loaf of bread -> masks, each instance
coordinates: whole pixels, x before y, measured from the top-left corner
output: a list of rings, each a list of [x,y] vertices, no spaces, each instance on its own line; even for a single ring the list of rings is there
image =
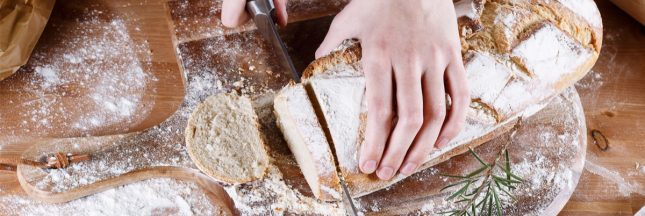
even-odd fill
[[[261,133],[258,128],[259,123],[249,98],[232,93],[223,93],[208,97],[205,101],[198,105],[189,118],[185,133],[187,149],[190,157],[201,171],[219,181],[233,184],[244,183],[259,179],[263,177],[269,164],[269,157]]]
[[[321,200],[332,201],[341,199],[341,190],[335,162],[331,151],[330,146],[310,99],[304,87],[300,84],[290,84],[283,89],[274,100],[274,110],[277,120],[278,126],[281,130],[304,175],[307,182],[315,196]]]
[[[499,134],[511,128],[519,117],[534,113],[550,99],[583,77],[591,68],[598,57],[602,38],[602,25],[599,12],[592,0],[497,0],[493,1],[477,0],[463,0],[455,2],[462,45],[462,50],[471,98],[465,129],[445,147],[432,152],[419,170],[433,166],[493,138]],[[304,85],[312,89],[321,117],[330,135],[341,176],[346,180],[351,196],[358,197],[379,190],[406,177],[397,174],[392,180],[382,181],[375,176],[362,174],[358,167],[358,150],[362,142],[367,114],[365,98],[365,82],[361,65],[361,48],[358,42],[346,41],[338,50],[313,62],[303,73]],[[306,143],[291,143],[290,145],[306,145]]]

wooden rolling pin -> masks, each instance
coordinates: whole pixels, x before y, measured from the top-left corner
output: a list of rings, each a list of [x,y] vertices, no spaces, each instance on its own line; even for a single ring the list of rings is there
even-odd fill
[[[631,16],[641,23],[643,25],[645,25],[645,0],[611,0],[613,3],[626,12]]]

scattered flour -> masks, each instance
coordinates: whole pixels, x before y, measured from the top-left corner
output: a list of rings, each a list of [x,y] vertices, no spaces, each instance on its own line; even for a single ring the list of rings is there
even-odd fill
[[[40,189],[48,191],[62,192],[101,180],[118,176],[131,171],[146,167],[169,166],[196,168],[186,153],[183,133],[187,118],[197,104],[209,96],[221,92],[235,91],[255,95],[262,95],[280,88],[285,82],[274,84],[267,84],[266,79],[276,79],[281,74],[270,72],[272,68],[267,68],[268,63],[244,61],[254,67],[238,68],[232,53],[250,52],[249,56],[259,59],[266,58],[254,56],[260,49],[252,37],[244,39],[227,37],[211,39],[198,45],[206,51],[199,55],[191,56],[191,50],[180,47],[178,51],[185,69],[186,85],[186,94],[183,103],[175,114],[159,125],[141,132],[129,134],[124,138],[117,141],[104,144],[104,151],[92,155],[95,159],[85,162],[77,163],[65,169],[45,171],[38,169],[30,170],[36,178],[30,179],[30,183]],[[324,215],[341,215],[345,212],[334,203],[320,202],[311,197],[305,196],[282,180],[282,174],[275,168],[272,175],[265,180],[251,184],[230,186],[228,190],[242,212],[307,212],[314,211]],[[272,205],[253,205],[253,202],[260,200],[272,200],[268,197],[282,197]],[[116,109],[127,108],[129,104],[116,102],[112,105],[102,104],[108,109]],[[275,149],[286,148],[279,142],[269,142],[270,148]],[[232,59],[224,59],[225,64],[210,64],[218,56]],[[269,140],[274,140],[272,136],[282,136],[276,131],[272,133],[265,133]],[[259,116],[272,116],[271,110],[261,110]],[[274,120],[267,123],[262,120],[263,125],[276,125]],[[68,55],[68,59],[75,62],[80,60]],[[253,73],[248,73],[245,68],[253,68]],[[262,73],[263,77],[248,77]],[[68,144],[75,148],[84,146],[73,144]],[[239,82],[237,86],[232,83]]]
[[[605,81],[604,76],[603,78],[602,72],[591,70],[585,77],[575,84],[576,89],[586,92],[594,92],[594,95],[596,95],[595,92],[602,87]]]
[[[244,215],[284,215],[288,214],[303,215],[345,215],[345,210],[341,207],[342,203],[324,202],[311,197],[304,196],[286,184],[282,178],[282,174],[278,168],[274,166],[270,166],[266,177],[261,180],[247,184],[231,186],[225,188],[229,195],[234,201],[238,210]]]
[[[98,128],[116,127],[122,130],[143,120],[148,114],[153,106],[152,102],[142,103],[144,95],[155,91],[154,84],[157,80],[155,76],[145,70],[151,60],[150,51],[147,41],[136,41],[130,37],[130,31],[123,20],[116,18],[108,22],[98,17],[103,11],[87,11],[89,18],[77,22],[77,24],[69,28],[55,28],[57,35],[61,35],[59,42],[49,44],[36,50],[26,68],[35,72],[29,79],[26,89],[15,89],[25,95],[26,101],[15,101],[22,107],[17,113],[24,119],[29,119],[21,123],[21,130],[26,132],[47,134],[47,130],[64,128],[70,131],[81,131],[82,135],[87,134]],[[73,103],[65,99],[72,96],[76,98]]]
[[[87,197],[61,204],[49,204],[33,200],[25,196],[16,195],[0,196],[0,203],[7,204],[0,206],[0,210],[6,215],[128,215],[222,215],[222,209],[210,202],[206,194],[194,183],[188,183],[171,179],[151,179],[115,188]]]
[[[641,195],[645,195],[645,188],[641,185],[637,183],[633,183],[626,180],[621,174],[616,171],[610,170],[591,161],[587,160],[585,166],[585,170],[586,170],[594,174],[598,175],[615,184],[619,192],[624,196],[629,196],[633,193],[639,194]]]
[[[521,184],[512,192],[518,200],[517,202],[505,194],[500,194],[504,207],[504,215],[540,215],[556,196],[567,197],[574,191],[579,173],[573,170],[582,168],[579,154],[586,148],[580,148],[580,133],[585,130],[572,130],[579,124],[584,124],[583,120],[578,119],[583,112],[573,107],[582,106],[579,104],[569,108],[562,106],[568,104],[567,100],[572,100],[574,96],[571,90],[566,90],[563,96],[556,97],[542,112],[559,112],[563,110],[571,110],[570,114],[563,115],[556,124],[542,124],[543,120],[539,120],[539,124],[533,124],[530,116],[523,120],[528,124],[534,125],[530,127],[520,127],[514,136],[510,137],[513,143],[509,146],[509,150],[512,154],[511,170],[516,174],[524,178],[525,182]],[[437,197],[430,197],[418,205],[422,207],[413,214],[418,215],[437,215],[441,212],[452,210],[461,207],[452,201],[445,201],[446,197],[453,192],[449,191],[444,195]],[[468,167],[478,163],[469,155],[461,155],[455,160],[450,161],[436,167],[445,170],[453,170],[455,166],[461,167],[465,174],[478,166]],[[502,144],[508,142],[503,139],[497,139],[474,150],[486,160],[492,160]],[[431,175],[426,178],[432,182],[438,181],[447,184],[449,180],[454,181],[454,179]],[[544,145],[521,145],[525,142],[538,143],[544,143]],[[464,157],[472,158],[472,164],[464,161]],[[504,176],[503,172],[496,170],[497,175]],[[447,171],[440,171],[441,174]]]

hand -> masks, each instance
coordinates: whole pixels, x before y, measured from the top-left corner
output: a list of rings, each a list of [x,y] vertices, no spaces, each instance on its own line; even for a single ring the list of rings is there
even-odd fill
[[[434,147],[439,148],[443,147],[460,132],[463,126],[466,110],[470,102],[469,92],[462,60],[454,6],[451,0],[407,0],[403,1],[383,0],[353,0],[335,18],[325,39],[316,53],[316,57],[326,55],[344,40],[350,38],[359,38],[363,49],[362,62],[366,80],[366,94],[368,106],[368,116],[365,143],[361,146],[360,159],[360,170],[367,174],[376,172],[378,177],[385,180],[392,178],[397,171],[405,175],[410,175],[421,165]],[[451,105],[449,114],[446,105],[446,93],[450,95]],[[395,124],[391,123],[396,118]]]
[[[246,11],[246,0],[223,0],[221,20],[223,25],[227,27],[237,27],[246,23],[250,19],[249,15]],[[278,24],[282,26],[286,26],[288,18],[288,15],[286,9],[287,0],[273,0],[276,9],[276,13],[278,17]]]

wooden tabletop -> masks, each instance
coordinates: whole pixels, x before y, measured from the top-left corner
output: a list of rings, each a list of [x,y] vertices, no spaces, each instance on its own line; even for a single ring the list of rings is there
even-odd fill
[[[606,0],[596,0],[603,16],[605,32],[603,48],[599,59],[592,72],[577,85],[585,110],[589,132],[595,130],[606,137],[610,147],[603,150],[594,144],[594,139],[589,135],[587,162],[579,184],[571,199],[560,214],[565,215],[632,215],[645,205],[645,136],[645,28],[640,24]],[[166,68],[167,71],[157,73],[161,77],[165,77],[155,83],[157,91],[151,91],[144,94],[156,101],[157,107],[153,108],[150,120],[130,125],[126,128],[114,128],[95,133],[104,134],[137,130],[151,126],[161,121],[173,112],[181,101],[183,87],[173,48],[164,47],[164,41],[170,40],[167,20],[151,18],[140,20],[147,23],[138,26],[142,28],[151,28],[156,33],[152,35],[140,35],[133,37],[135,41],[147,39],[153,52],[152,67]],[[156,14],[163,13],[165,1],[140,1],[146,4],[119,7],[116,12],[125,14],[154,17]],[[0,158],[17,158],[27,146],[4,145],[12,141],[4,134],[0,134]],[[0,189],[22,194],[14,173],[0,171]],[[200,35],[184,34],[175,34],[174,44],[200,37]],[[16,86],[24,86],[29,83],[23,82],[4,89],[0,83],[0,94],[17,94]],[[86,133],[72,131],[72,133],[45,134],[51,136],[70,136]],[[26,79],[30,74],[24,74],[11,79],[17,80]],[[20,122],[24,120],[13,116],[11,121]],[[124,1],[106,1],[116,4]],[[53,32],[57,29],[48,29],[47,31]],[[174,83],[167,80],[180,80]],[[6,106],[2,97],[3,102],[0,107]]]
[[[604,151],[594,144],[594,139],[590,135],[585,169],[577,188],[569,202],[561,213],[563,215],[632,215],[645,205],[645,136],[645,28],[625,13],[606,0],[596,0],[602,14],[604,27],[604,39],[601,53],[598,61],[592,71],[576,85],[581,97],[585,111],[589,133],[593,130],[597,130],[607,138],[610,147]]]

